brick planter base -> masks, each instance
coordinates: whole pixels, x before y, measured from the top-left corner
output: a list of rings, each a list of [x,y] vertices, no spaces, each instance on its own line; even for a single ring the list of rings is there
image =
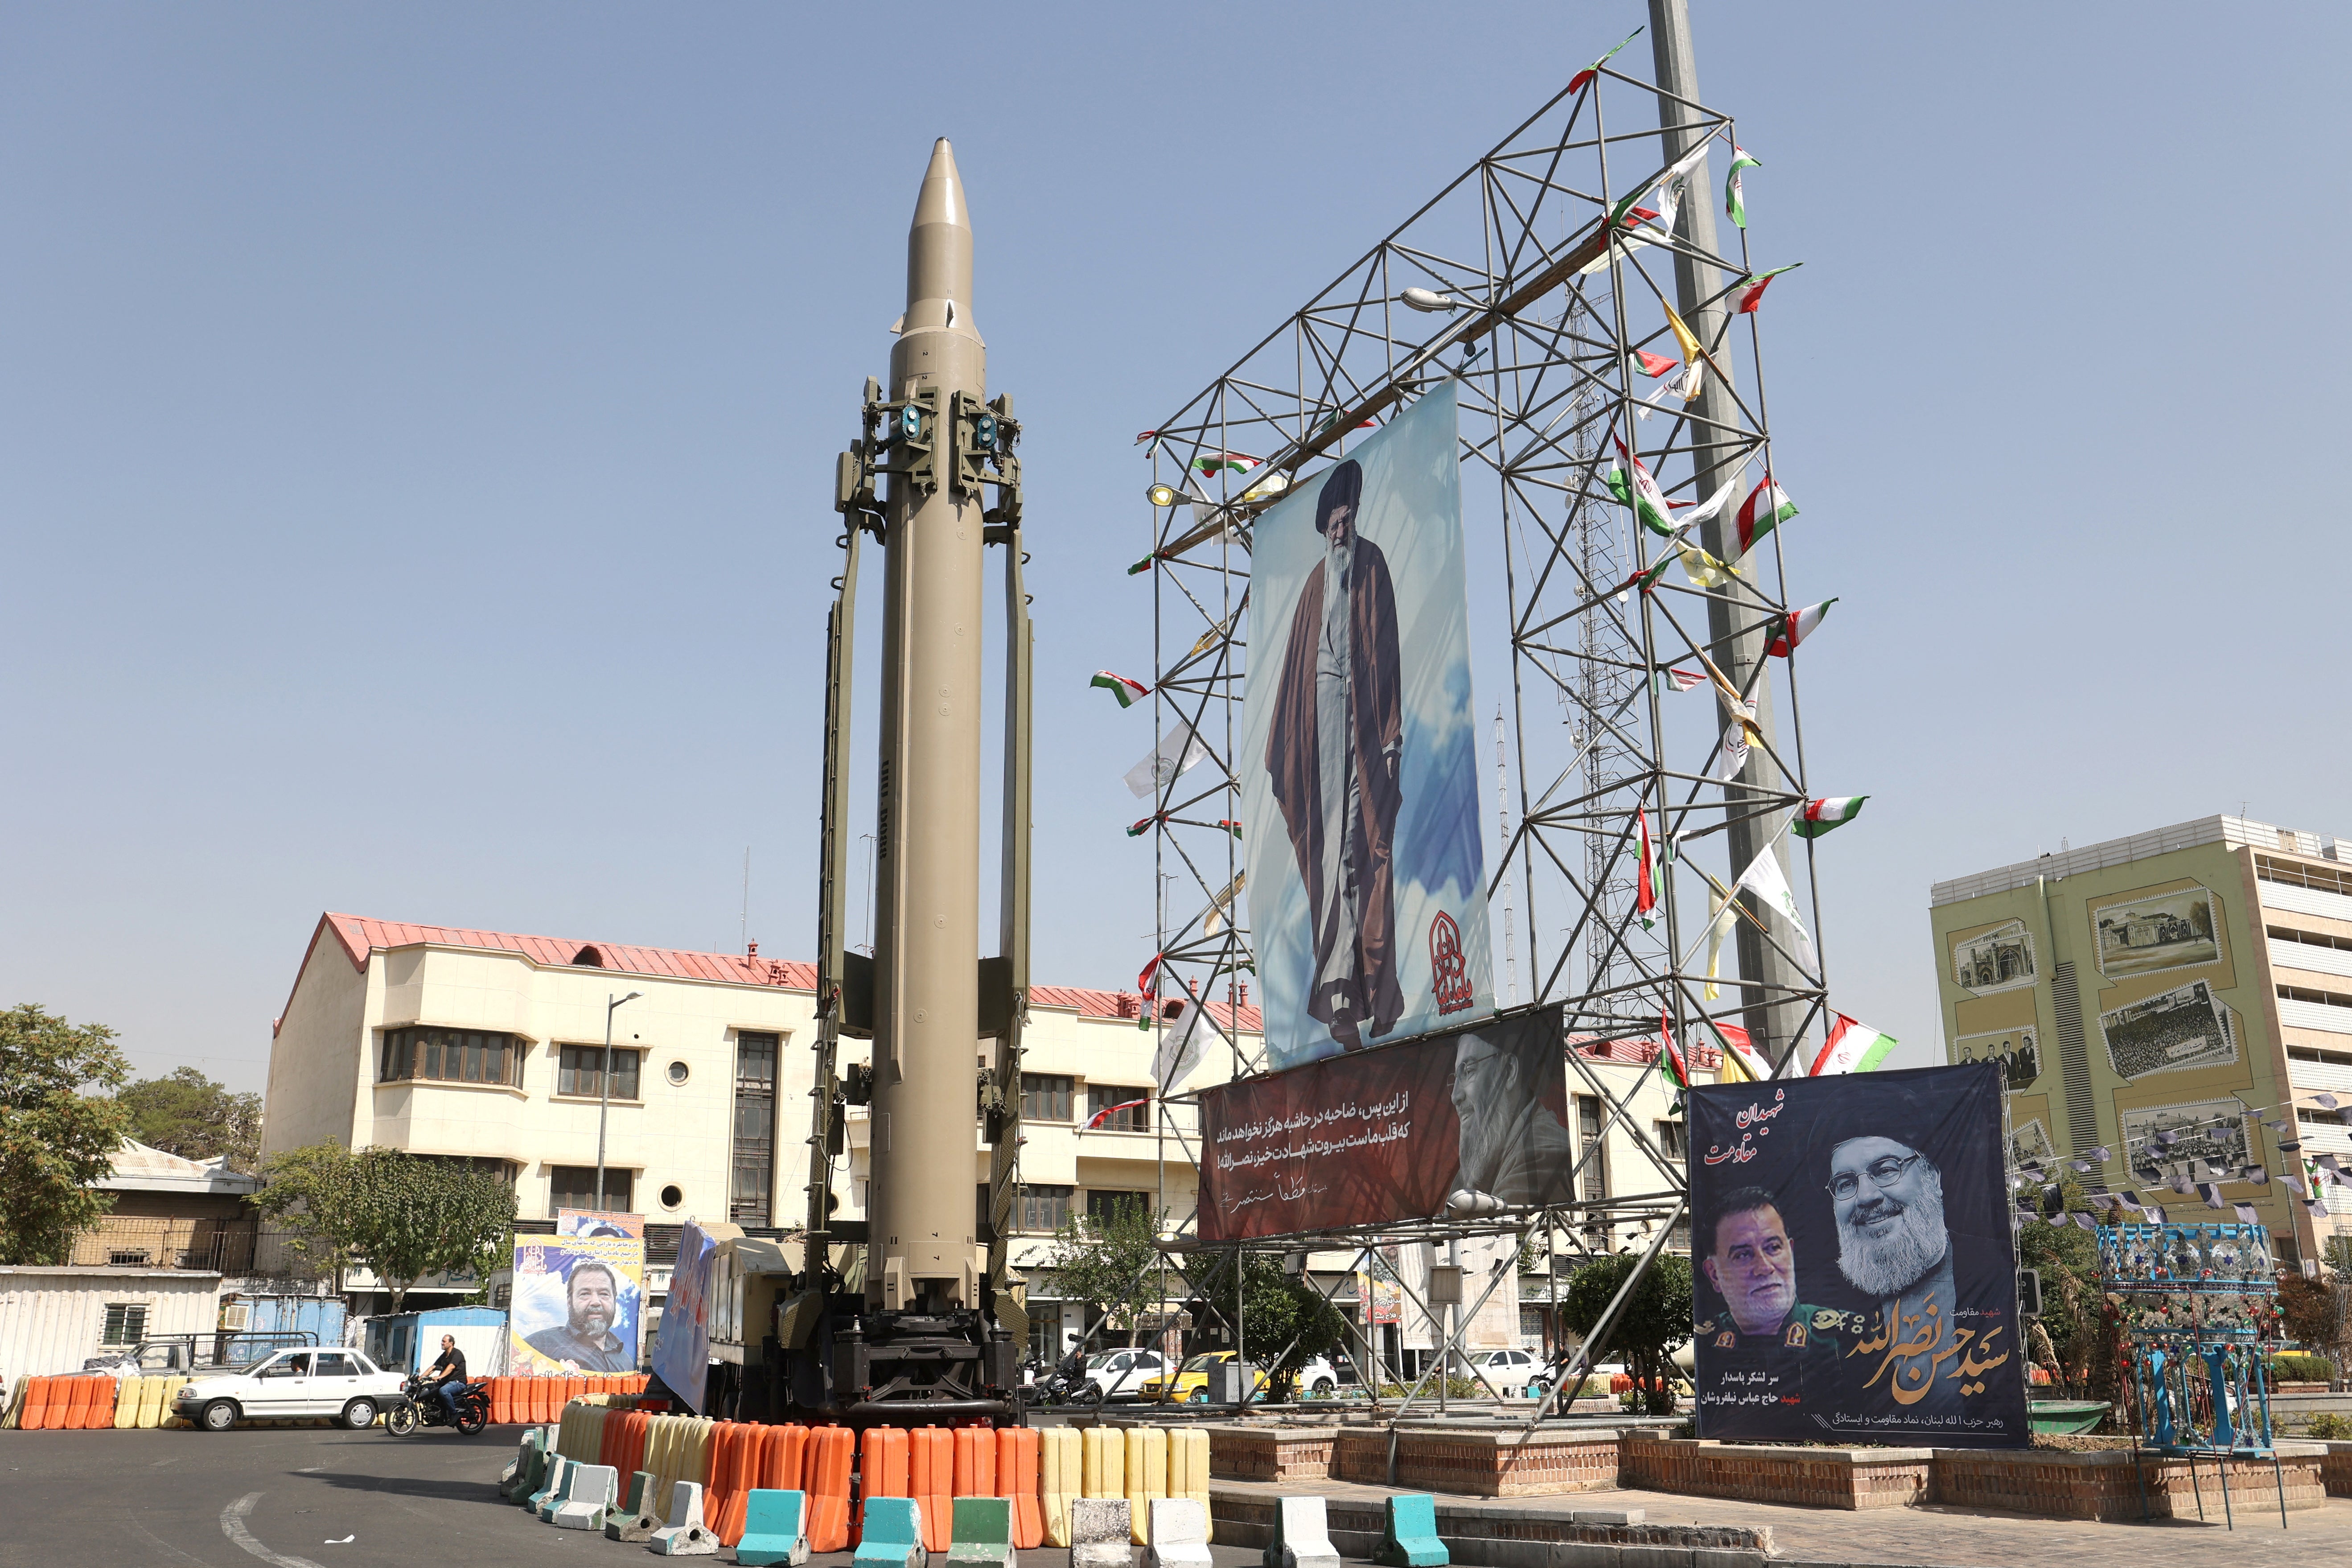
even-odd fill
[[[2308,1446],[2325,1448],[2325,1456],[2320,1461],[2320,1472],[2326,1494],[2333,1496],[2352,1496],[2352,1443],[2330,1441]]]
[[[1725,1444],[1689,1439],[1647,1437],[1628,1434],[1621,1444],[1620,1485],[1630,1488],[1752,1501],[1854,1510],[1906,1506],[1927,1500],[1932,1455],[1927,1448],[1872,1448],[1842,1449]]]
[[[1211,1472],[1213,1479],[1257,1481],[1323,1480],[1329,1477],[1336,1430],[1329,1427],[1297,1427],[1220,1426],[1209,1427]]]
[[[1933,1500],[1938,1503],[2109,1522],[2137,1522],[2142,1519],[2198,1518],[2200,1492],[2205,1516],[2218,1521],[2224,1515],[2221,1469],[2213,1460],[2199,1459],[2193,1472],[2188,1459],[2142,1455],[2137,1468],[2129,1450],[2064,1452],[2051,1450],[1936,1450],[1933,1466]],[[2279,1481],[2284,1479],[2288,1511],[2321,1507],[2325,1500],[2320,1445],[2284,1444],[2276,1469],[2269,1461],[2228,1461],[2229,1510],[2274,1514],[2279,1506]]]
[[[1341,1429],[1332,1448],[1331,1473],[1338,1479],[1443,1493],[1485,1497],[1521,1497],[1610,1489],[1618,1485],[1619,1433],[1613,1429],[1539,1429],[1529,1435],[1512,1427],[1499,1430],[1402,1428],[1394,1434],[1396,1468],[1392,1484],[1389,1470],[1391,1434],[1385,1427],[1353,1427]]]

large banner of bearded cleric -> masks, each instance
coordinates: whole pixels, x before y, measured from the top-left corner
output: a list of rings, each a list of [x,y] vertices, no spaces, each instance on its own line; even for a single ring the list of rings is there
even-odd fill
[[[1202,1149],[1198,1235],[1204,1240],[1235,1240],[1443,1215],[1527,1210],[1571,1200],[1577,1144],[1569,1131],[1561,1014],[1553,1008],[1489,1017],[1465,1028],[1217,1086],[1201,1095]]]
[[[1706,1438],[2016,1447],[2030,1444],[2022,1328],[2016,1311],[2017,1261],[2005,1184],[2001,1065],[1986,1062],[1771,1082],[1696,1086],[1688,1092],[1697,1432]]]
[[[1232,765],[1241,790],[1248,902],[1269,1060],[1276,1068],[1404,1040],[1491,1013],[1493,997],[1471,679],[1454,383],[1442,384],[1260,516],[1252,538],[1251,627],[1242,736]]]

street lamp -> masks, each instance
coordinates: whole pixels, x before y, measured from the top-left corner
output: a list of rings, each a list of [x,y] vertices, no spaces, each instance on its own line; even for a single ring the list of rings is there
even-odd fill
[[[609,1109],[612,1056],[613,1015],[618,1007],[641,997],[642,993],[634,991],[615,1000],[608,994],[607,1017],[602,1070],[600,1074],[600,1104],[595,1188],[595,1206],[601,1212],[604,1205],[606,1125]]]

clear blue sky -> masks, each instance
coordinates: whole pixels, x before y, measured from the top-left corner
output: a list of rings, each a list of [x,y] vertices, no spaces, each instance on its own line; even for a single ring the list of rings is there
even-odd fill
[[[1638,4],[1192,7],[12,6],[0,22],[0,511],[10,593],[0,647],[11,763],[0,778],[0,996],[115,1025],[142,1074],[190,1060],[239,1088],[260,1086],[275,1016],[320,910],[636,942],[733,947],[749,845],[751,934],[775,955],[812,952],[820,657],[832,552],[831,466],[902,299],[904,231],[931,138],[954,138],[980,238],[976,317],[1024,418],[1041,693],[1037,967],[1041,980],[1117,985],[1149,954],[1150,858],[1118,774],[1149,747],[1148,721],[1083,689],[1092,669],[1145,668],[1142,468],[1131,442],[1643,16]],[[1836,1005],[1926,1047],[1935,1026],[1925,894],[1931,879],[2220,810],[2352,837],[2341,700],[2346,553],[2323,455],[2347,425],[2343,184],[2334,113],[2352,18],[2341,6],[1698,5],[1694,17],[1705,96],[1738,115],[1756,228],[1810,266],[1771,296],[1775,444],[1805,510],[1788,541],[1793,573],[1843,600],[1805,670],[1811,775],[1872,805],[1824,845],[1825,949]],[[942,79],[920,97],[895,56],[929,51]]]

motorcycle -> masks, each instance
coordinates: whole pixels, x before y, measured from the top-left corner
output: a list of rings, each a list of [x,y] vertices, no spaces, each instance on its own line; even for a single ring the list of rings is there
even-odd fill
[[[1086,1358],[1083,1353],[1075,1352],[1059,1363],[1047,1375],[1029,1385],[1028,1403],[1038,1405],[1099,1405],[1103,1401],[1103,1391],[1085,1374]]]
[[[449,1426],[451,1421],[435,1385],[415,1375],[405,1382],[400,1398],[387,1408],[383,1418],[387,1435],[401,1438],[412,1434],[420,1426]],[[457,1397],[457,1412],[456,1428],[462,1436],[478,1436],[488,1425],[490,1405],[489,1390],[484,1383],[469,1382],[462,1386]]]

